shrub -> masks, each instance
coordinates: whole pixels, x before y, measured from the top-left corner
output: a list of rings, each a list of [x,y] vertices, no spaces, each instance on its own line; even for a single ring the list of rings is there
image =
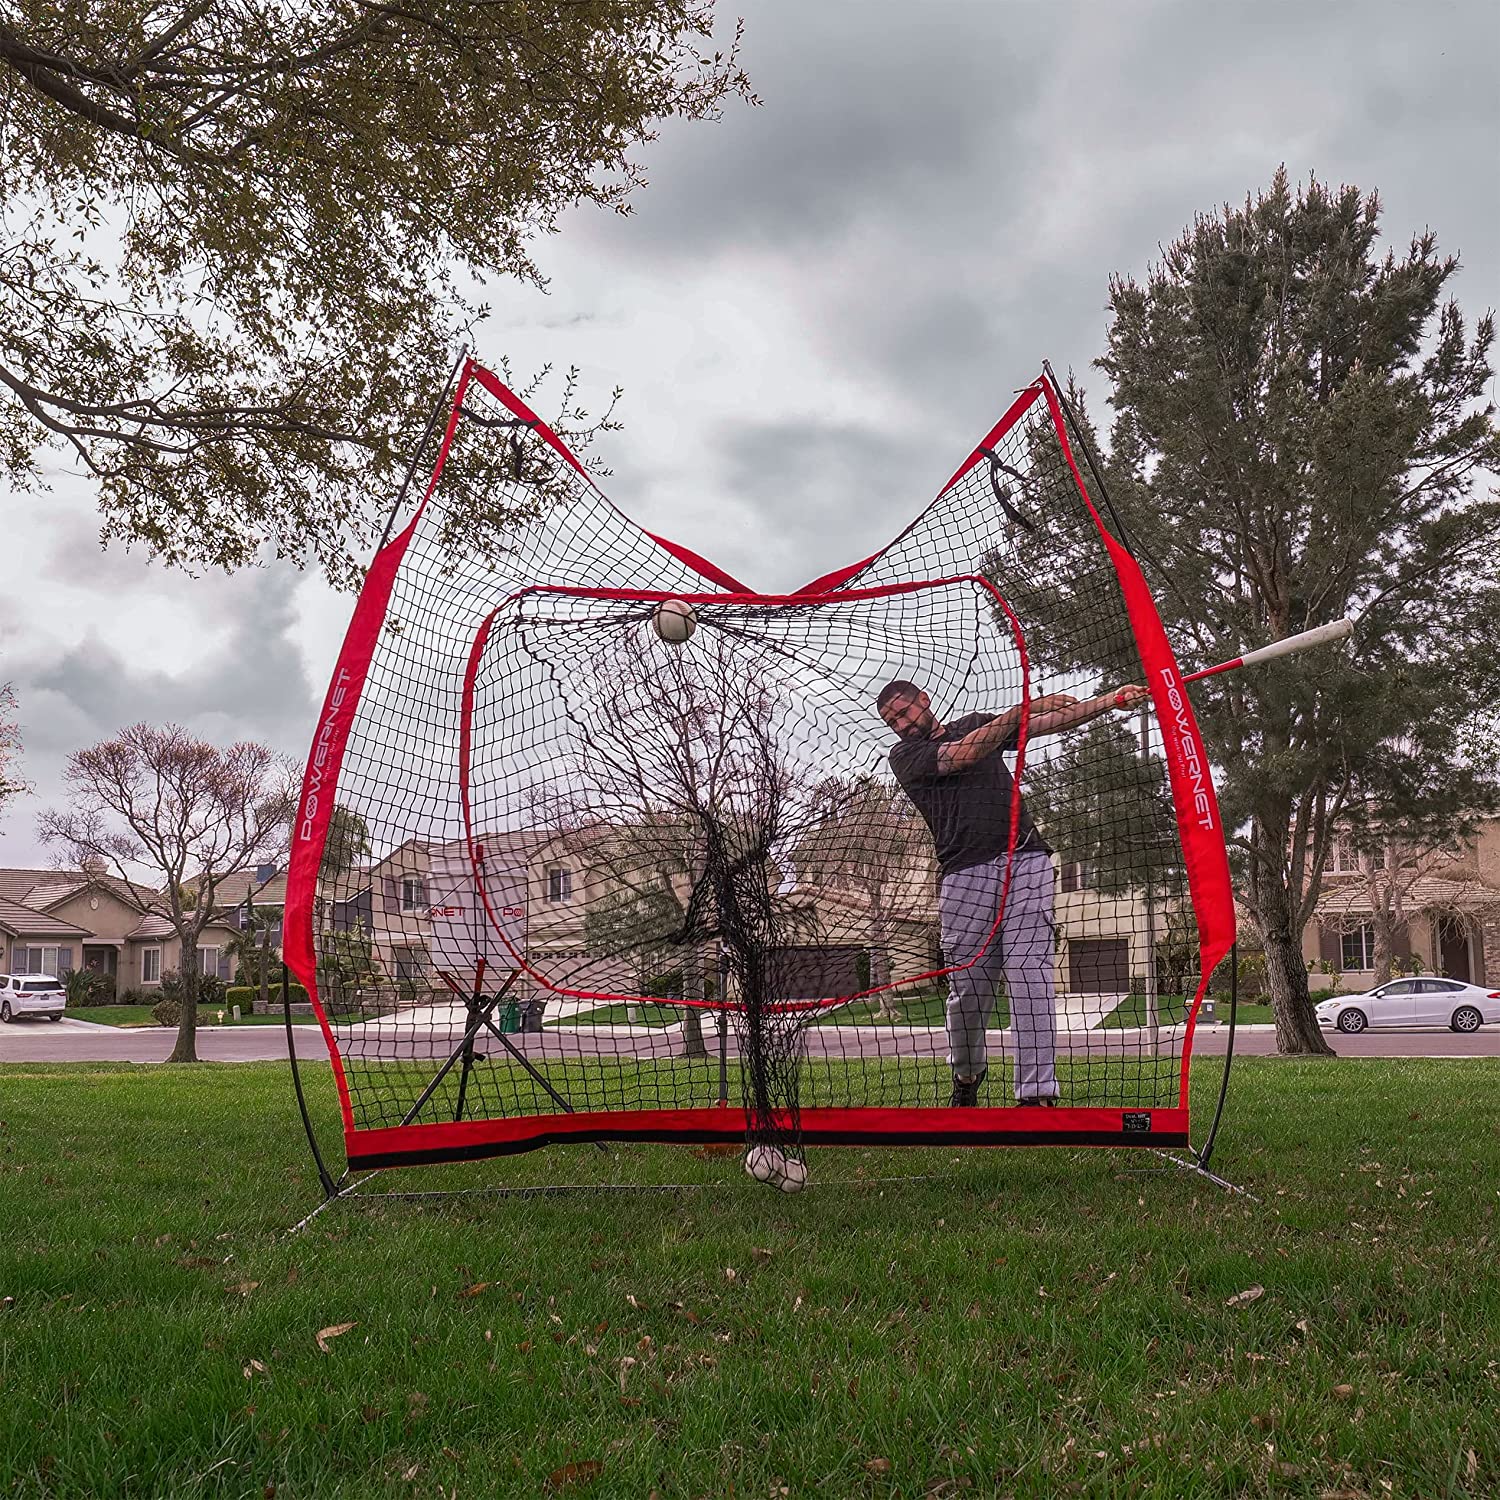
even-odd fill
[[[138,987],[129,987],[119,993],[117,1003],[123,1005],[141,1005],[151,1003],[155,992],[142,989]]]
[[[260,994],[257,986],[231,986],[225,990],[223,1002],[226,1008],[238,1004],[244,1013],[251,1011]],[[306,989],[300,984],[293,983],[288,986],[291,1003],[307,1003],[309,999]],[[270,998],[273,1011],[280,1008],[282,1002],[281,985],[279,980],[270,987]]]
[[[110,976],[85,969],[67,969],[60,975],[66,991],[66,1004],[70,1007],[106,1005],[115,1003],[115,980]]]
[[[199,1007],[222,1007],[225,1003],[226,987],[224,981],[213,975],[199,975],[198,1003]],[[180,973],[175,970],[167,970],[162,975],[158,993],[165,999],[170,999],[180,1004],[183,997],[183,983]]]
[[[157,1024],[166,1027],[177,1027],[181,1020],[181,1004],[179,999],[164,995],[152,1008],[152,1015]]]

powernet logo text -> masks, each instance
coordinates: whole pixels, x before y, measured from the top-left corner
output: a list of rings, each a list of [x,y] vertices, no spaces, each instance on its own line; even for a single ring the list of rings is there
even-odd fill
[[[340,710],[346,696],[349,671],[341,667],[336,676],[330,694],[327,707],[313,750],[298,831],[298,841],[307,841],[313,837],[313,827],[317,813]]]
[[[1164,738],[1170,746],[1175,742],[1178,759],[1190,790],[1193,809],[1200,827],[1211,831],[1215,825],[1214,809],[1210,791],[1210,783],[1184,692],[1173,668],[1165,667],[1160,669],[1172,717],[1171,722],[1163,725]]]

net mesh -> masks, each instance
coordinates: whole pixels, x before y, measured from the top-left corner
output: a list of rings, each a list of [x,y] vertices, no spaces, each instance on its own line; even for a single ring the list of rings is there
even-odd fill
[[[369,1163],[512,1150],[564,1137],[729,1138],[741,1134],[796,1158],[805,1139],[1109,1139],[1184,1122],[1192,1013],[1211,963],[1183,840],[1184,817],[1155,714],[1105,711],[1061,730],[1048,721],[1060,693],[1078,700],[1167,671],[1121,581],[1121,562],[1070,467],[1056,401],[1039,381],[912,527],[873,560],[788,596],[758,596],[701,559],[645,534],[607,501],[551,434],[487,371],[467,368],[429,496],[372,567],[317,730],[301,805],[289,888],[288,957],[316,998],[336,1062],[350,1158]],[[892,679],[920,686],[932,718],[895,728],[874,706]],[[677,645],[657,632],[658,606],[685,600],[695,628]],[[961,766],[946,748],[977,728],[990,738]]]

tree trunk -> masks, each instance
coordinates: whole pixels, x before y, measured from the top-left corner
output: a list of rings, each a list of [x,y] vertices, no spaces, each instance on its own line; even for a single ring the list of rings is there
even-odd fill
[[[699,1005],[684,1006],[685,1016],[683,1030],[683,1056],[688,1057],[708,1057],[708,1051],[703,1032],[703,1010]],[[705,996],[702,954],[696,945],[690,945],[684,956],[682,970],[682,997],[702,1000]]]
[[[262,931],[262,942],[258,976],[259,1000],[258,1010],[263,1014],[269,1014],[270,1007],[271,938],[269,926]]]
[[[1265,953],[1267,980],[1272,999],[1278,1052],[1285,1055],[1337,1056],[1322,1036],[1308,992],[1307,971],[1300,945],[1287,922],[1267,921],[1263,914],[1251,911],[1261,935]]]
[[[190,1063],[198,1061],[196,1053],[196,1024],[199,981],[196,941],[182,939],[178,973],[182,984],[182,1003],[177,1037],[172,1052],[165,1061],[179,1063]]]

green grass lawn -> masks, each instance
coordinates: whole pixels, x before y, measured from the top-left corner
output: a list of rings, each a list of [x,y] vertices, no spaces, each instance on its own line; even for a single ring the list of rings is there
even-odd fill
[[[928,992],[914,994],[897,994],[890,998],[896,1012],[894,1017],[882,1015],[880,999],[872,998],[829,1008],[816,1023],[837,1025],[893,1024],[940,1027],[945,1024],[945,995]],[[638,1006],[639,1020],[631,1022],[624,1004],[603,1007],[548,1023],[558,1025],[619,1025],[672,1026],[682,1021],[682,1008],[665,1002],[661,1006],[646,1005]],[[988,1024],[991,1029],[1003,1029],[1009,1025],[1008,1001],[1003,994],[998,996]],[[704,1012],[705,1028],[712,1025],[713,1012]]]
[[[1101,1028],[1136,1028],[1149,1024],[1144,995],[1131,994],[1099,1022]],[[1275,1020],[1271,1005],[1240,1001],[1236,1009],[1236,1025],[1269,1024]],[[1176,1024],[1184,1021],[1189,1000],[1180,995],[1158,997],[1158,1016],[1160,1024]],[[1230,1014],[1227,997],[1217,997],[1217,1022],[1227,1026]]]
[[[549,1026],[566,1026],[635,1025],[664,1028],[679,1024],[683,1019],[683,1008],[668,1002],[631,1005],[620,1003],[603,1006],[545,1022]],[[704,1012],[703,1018],[707,1029],[713,1025],[712,1012]]]
[[[118,1005],[66,1007],[65,1017],[114,1026],[131,1027],[157,1025],[150,1006],[125,1004]],[[283,1014],[278,1010],[263,1014],[243,1012],[239,1023],[233,1022],[231,1007],[225,1006],[225,1026],[236,1024],[284,1025]],[[199,1026],[218,1024],[215,1018],[218,1007],[199,1007]],[[315,1018],[308,1016],[293,1016],[294,1024],[317,1024]]]
[[[0,1068],[0,1495],[13,1496],[740,1496],[1116,1496],[1479,1497],[1500,1494],[1500,1278],[1493,1273],[1500,1187],[1500,1071],[1491,1060],[1305,1063],[1268,1059],[1240,1061],[1217,1166],[1263,1200],[1232,1196],[1145,1153],[1068,1151],[816,1150],[810,1191],[790,1198],[751,1185],[734,1157],[659,1146],[556,1148],[506,1160],[384,1175],[384,1188],[596,1183],[605,1192],[337,1204],[294,1238],[284,1232],[319,1199],[282,1066],[32,1066]],[[328,1070],[309,1070],[310,1100],[327,1142],[336,1137]],[[1198,1104],[1211,1105],[1215,1063],[1197,1070]]]

